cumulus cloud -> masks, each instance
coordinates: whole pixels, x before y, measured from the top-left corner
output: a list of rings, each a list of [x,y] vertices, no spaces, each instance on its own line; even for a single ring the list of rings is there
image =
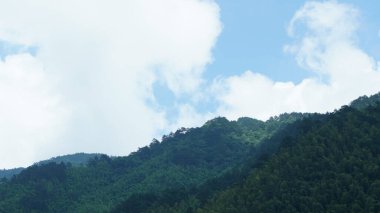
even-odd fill
[[[198,126],[207,119],[221,115],[233,119],[243,116],[249,116],[265,120],[270,117],[285,112],[324,112],[333,110],[361,95],[370,95],[380,90],[380,76],[379,63],[358,46],[356,33],[360,24],[360,13],[354,6],[333,1],[309,1],[295,13],[289,24],[288,33],[295,42],[284,47],[286,53],[293,54],[300,67],[314,72],[313,76],[305,79],[299,83],[274,81],[264,75],[249,71],[240,75],[215,79],[210,87],[205,86],[202,74],[206,65],[212,62],[211,51],[221,30],[218,5],[210,0],[144,0],[78,1],[70,0],[59,2],[44,0],[3,0],[0,9],[0,41],[36,50],[32,55],[22,51],[9,51],[8,56],[3,55],[0,64],[0,141],[1,167],[25,166],[35,161],[56,155],[81,151],[88,152],[99,152],[115,155],[124,155],[147,143],[164,130],[173,130],[182,126]],[[179,118],[170,120],[164,106],[159,106],[153,91],[153,85],[158,82],[165,86],[179,99],[188,98],[188,102],[175,102]],[[204,114],[198,113],[197,104],[216,99],[217,110]]]
[[[178,106],[178,113],[179,113],[178,117],[175,122],[172,123],[168,128],[172,132],[176,131],[179,127],[198,127],[202,125],[208,120],[212,119],[216,116],[218,116],[211,112],[203,113],[199,113],[197,109],[191,104],[182,104]]]
[[[360,24],[360,13],[354,6],[334,1],[325,1],[321,2],[309,1],[296,12],[289,24],[288,31],[290,37],[294,38],[295,42],[285,46],[284,51],[294,55],[297,62],[300,66],[315,73],[313,77],[308,78],[297,84],[290,82],[276,82],[263,75],[248,71],[238,76],[233,76],[216,81],[214,86],[220,106],[217,112],[233,119],[243,116],[250,116],[265,120],[272,116],[282,113],[295,111],[304,112],[324,112],[333,110],[361,95],[369,95],[380,91],[380,74],[378,62],[358,47],[356,33]]]
[[[2,166],[13,165],[25,165],[30,163],[30,159],[33,159],[38,151],[51,141],[55,140],[64,130],[65,118],[69,115],[69,111],[60,102],[60,97],[52,90],[51,85],[44,72],[43,65],[27,53],[18,55],[6,57],[4,61],[0,61],[0,127],[1,145],[0,154],[2,157]]]
[[[35,54],[11,54],[1,63],[0,74],[0,114],[2,118],[0,123],[1,167],[24,166],[35,161],[54,155],[80,151],[89,152],[103,152],[114,155],[124,155],[147,143],[161,130],[171,125],[166,118],[166,112],[160,108],[154,107],[156,101],[152,89],[154,82],[160,81],[170,89],[177,97],[186,94],[196,93],[202,82],[201,76],[205,66],[212,61],[211,50],[221,30],[218,7],[213,1],[199,0],[170,0],[92,1],[88,0],[78,1],[71,0],[59,2],[44,0],[29,1],[25,0],[5,0],[0,8],[0,40],[24,46],[34,46],[37,50]]]

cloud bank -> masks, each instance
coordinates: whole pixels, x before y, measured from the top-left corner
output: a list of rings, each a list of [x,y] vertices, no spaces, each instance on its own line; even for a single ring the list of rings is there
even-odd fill
[[[6,56],[0,64],[0,128],[1,160],[0,167],[24,166],[36,161],[59,154],[82,151],[87,152],[100,152],[115,155],[124,155],[146,144],[159,132],[171,124],[167,122],[165,110],[155,106],[156,101],[152,89],[154,82],[161,82],[178,97],[184,94],[195,93],[202,82],[201,76],[205,66],[212,61],[211,51],[221,30],[218,7],[213,1],[201,0],[147,0],[75,1],[71,0],[59,2],[44,0],[29,1],[25,0],[4,0],[0,9],[0,41],[28,47],[36,47],[36,54],[16,53]]]
[[[26,166],[35,161],[61,154],[77,152],[99,152],[115,155],[125,155],[148,143],[162,132],[185,126],[189,127],[202,124],[205,120],[217,116],[225,116],[231,119],[247,116],[263,119],[286,112],[324,112],[333,110],[361,95],[377,93],[380,89],[380,63],[359,47],[356,34],[360,25],[360,13],[354,6],[333,1],[309,1],[295,13],[289,24],[287,31],[294,42],[284,46],[285,53],[294,55],[298,65],[311,73],[311,77],[304,79],[299,83],[274,81],[264,75],[249,70],[239,75],[206,80],[202,76],[208,63],[212,63],[212,49],[221,31],[218,5],[213,0],[132,0],[128,1],[114,0],[104,2],[87,0],[54,2],[46,0],[4,0],[0,9],[0,41],[20,49],[7,49],[7,55],[1,55],[0,68],[0,151],[0,167]],[[160,105],[154,92],[154,86],[157,82],[172,92],[175,99],[174,107],[178,113],[174,119],[166,107]],[[211,102],[216,104],[216,110],[210,109],[206,112],[200,112],[199,105]]]
[[[2,166],[31,163],[27,161],[36,157],[36,154],[52,141],[57,140],[56,136],[59,135],[68,112],[60,102],[60,97],[52,92],[51,85],[44,72],[42,65],[31,56],[27,54],[19,54],[21,55],[7,57],[4,61],[0,61],[0,129],[1,150],[0,153]]]
[[[294,43],[284,47],[285,52],[293,54],[299,66],[314,73],[312,77],[303,80],[297,84],[290,82],[276,82],[265,76],[251,71],[247,71],[240,75],[217,80],[214,84],[215,94],[219,94],[217,98],[220,105],[218,113],[234,119],[244,115],[266,120],[271,116],[286,112],[322,112],[331,111],[362,95],[374,94],[380,90],[380,77],[379,62],[360,49],[357,43],[356,33],[360,25],[360,15],[358,10],[351,5],[340,3],[336,1],[326,1],[320,2],[310,1],[297,11],[290,22],[287,30],[290,37],[294,38]]]

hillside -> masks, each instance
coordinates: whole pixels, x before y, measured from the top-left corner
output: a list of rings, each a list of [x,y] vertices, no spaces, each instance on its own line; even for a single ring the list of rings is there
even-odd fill
[[[44,164],[36,164],[26,169],[14,178],[0,185],[0,210],[9,212],[18,209],[42,211],[69,212],[97,212],[108,211],[135,193],[158,192],[168,190],[185,190],[199,185],[210,179],[218,177],[241,164],[249,157],[255,154],[255,147],[263,141],[272,136],[275,132],[298,119],[302,118],[302,114],[293,113],[280,116],[264,122],[248,118],[242,118],[237,121],[229,121],[224,118],[216,118],[205,123],[202,127],[188,129],[182,128],[174,133],[164,136],[160,142],[154,139],[150,145],[142,148],[126,157],[109,158],[106,154],[89,161],[86,167],[76,167],[71,164],[48,162]]]
[[[100,156],[100,154],[75,153],[77,154],[74,154],[66,155],[54,157],[47,160],[41,161],[34,164],[36,164],[40,165],[49,163],[54,162],[58,164],[62,162],[66,164],[70,164],[74,166],[83,166],[87,164],[89,160],[94,158],[98,156]],[[26,168],[19,167],[21,168],[7,169],[0,170],[0,179],[3,178],[10,178],[24,170]]]
[[[169,195],[149,195],[155,198],[150,202],[150,206],[141,208],[139,212],[197,212],[201,213],[216,212],[220,213],[269,212],[380,212],[380,204],[380,103],[371,99],[362,97],[353,103],[367,107],[353,107],[345,106],[338,111],[324,115],[316,115],[305,119],[291,125],[297,131],[285,133],[281,140],[279,149],[272,154],[253,163],[247,161],[245,169],[236,172],[244,175],[236,179],[234,183],[229,185],[224,184],[231,176],[224,177],[222,181],[216,180],[219,184],[217,190],[211,185],[205,185],[194,193],[192,192],[182,193],[180,198],[170,201],[164,200]],[[115,209],[115,212],[129,212],[128,210],[136,200],[130,199]],[[201,195],[205,192],[212,193],[207,198]],[[371,102],[361,104],[358,100]],[[146,200],[139,199],[141,203],[147,203]]]
[[[10,178],[17,174],[18,174],[23,170],[26,168],[18,167],[20,168],[6,169],[0,170],[0,179],[5,178],[9,179]]]
[[[270,211],[275,212],[279,211],[286,212],[380,212],[380,207],[380,108],[379,104],[360,110],[346,107],[328,117],[324,123],[312,120],[303,122],[301,126],[307,130],[295,137],[290,137],[284,140],[279,151],[261,167],[251,171],[251,175],[239,185],[220,193],[206,205],[207,206],[198,212],[259,212]]]
[[[181,129],[163,137],[161,141],[154,139],[150,145],[142,148],[128,156],[111,158],[105,155],[96,156],[84,166],[78,166],[65,162],[48,162],[31,166],[9,180],[3,179],[0,185],[0,212],[199,212],[262,212],[283,210],[289,212],[306,212],[310,211],[323,212],[345,212],[354,208],[358,212],[371,212],[379,210],[380,195],[378,191],[380,154],[380,105],[374,97],[360,97],[350,106],[345,106],[335,112],[322,115],[293,113],[274,117],[265,122],[249,118],[241,118],[236,121],[230,121],[220,117],[209,121],[199,128]]]

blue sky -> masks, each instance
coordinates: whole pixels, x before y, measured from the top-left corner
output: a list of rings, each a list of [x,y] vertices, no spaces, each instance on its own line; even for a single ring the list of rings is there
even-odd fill
[[[30,53],[31,55],[35,55],[37,51],[37,49],[36,47],[23,45],[11,43],[6,41],[1,41],[0,39],[0,59],[3,60],[4,60],[7,55],[10,55],[22,53]]]
[[[221,9],[221,20],[224,26],[223,30],[213,51],[214,58],[215,62],[208,66],[205,74],[209,79],[219,75],[227,76],[237,74],[246,70],[251,70],[265,74],[274,80],[279,81],[289,81],[298,82],[308,76],[313,75],[308,70],[304,70],[299,67],[292,56],[283,51],[283,46],[288,43],[292,43],[292,39],[287,35],[286,28],[294,13],[298,9],[306,2],[302,0],[295,0],[284,2],[276,0],[234,1],[222,0],[217,1]],[[358,0],[349,0],[347,1],[338,1],[352,4],[360,10],[362,15],[362,25],[359,30],[358,39],[360,46],[374,56],[380,59],[380,45],[378,33],[380,25],[380,16],[377,9],[380,8],[380,2],[375,0],[362,1]]]
[[[14,0],[3,4],[0,11],[0,140],[2,161],[0,167],[24,166],[49,157],[76,152],[99,152],[114,155],[125,155],[149,143],[153,137],[159,137],[181,127],[195,127],[216,116],[224,116],[232,120],[242,116],[247,116],[265,120],[272,116],[287,112],[328,112],[340,107],[361,95],[370,95],[380,91],[380,17],[378,13],[380,2],[373,0],[310,1],[298,0],[287,1],[271,0],[217,0],[213,1],[193,0],[140,0],[99,2],[66,0],[58,5],[48,0]]]
[[[275,80],[292,81],[299,81],[305,77],[307,73],[301,72],[292,57],[283,53],[283,45],[290,41],[286,33],[286,27],[293,14],[305,2],[301,1],[292,1],[291,3],[281,4],[277,1],[270,0],[268,1],[243,1],[239,3],[227,1],[217,1],[221,9],[221,19],[224,27],[214,51],[214,63],[208,67],[207,76],[212,78],[219,75],[232,75],[247,70],[255,70],[253,71],[264,73]]]
[[[213,58],[213,62],[208,64],[204,72],[204,78],[211,83],[216,77],[226,77],[240,74],[247,70],[263,74],[275,81],[290,81],[296,83],[300,82],[306,78],[316,76],[313,71],[300,67],[297,63],[293,55],[284,51],[284,46],[290,44],[295,40],[287,35],[287,27],[295,12],[304,5],[306,1],[302,0],[293,0],[285,4],[275,0],[235,1],[220,0],[216,1],[220,8],[221,21],[223,25],[222,33],[219,36],[216,45],[212,50]],[[380,59],[380,38],[378,34],[380,26],[380,17],[377,10],[380,6],[380,2],[373,0],[367,1],[349,0],[339,2],[351,4],[360,10],[360,19],[361,25],[357,33],[357,39],[358,45],[376,59]],[[175,104],[187,100],[188,96],[178,98],[168,89],[163,85],[157,84],[155,88],[155,94],[159,103],[172,113],[171,114],[176,115],[176,109]],[[199,111],[204,112],[211,111],[219,106],[213,100],[201,103],[196,107]],[[169,119],[176,119],[175,115]]]
[[[239,2],[224,0],[217,1],[220,8],[221,21],[223,25],[222,33],[220,35],[215,46],[212,51],[213,55],[213,59],[212,63],[208,64],[204,73],[204,78],[208,81],[213,81],[214,78],[224,76],[238,75],[247,70],[253,70],[265,74],[275,80],[299,82],[311,73],[301,70],[291,55],[284,53],[283,48],[284,44],[290,41],[286,32],[286,27],[293,14],[305,1],[292,1],[292,4],[281,5],[276,1],[271,0],[267,1],[239,1]],[[172,109],[171,113],[176,115],[175,103],[181,102],[181,98],[175,97],[174,94],[163,85],[157,84],[155,90],[155,94],[160,103],[168,109]],[[197,106],[199,111],[206,112],[216,108],[218,103],[210,102],[203,102]],[[183,97],[185,101],[189,97]],[[169,119],[176,119],[174,116]]]

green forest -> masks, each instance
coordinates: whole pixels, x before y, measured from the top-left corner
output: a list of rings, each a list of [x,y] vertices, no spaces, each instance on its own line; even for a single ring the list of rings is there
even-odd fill
[[[125,157],[112,157],[100,154],[67,156],[39,163],[2,178],[0,182],[0,212],[104,212],[197,213],[303,212],[380,212],[380,94],[369,97],[363,96],[346,106],[326,114],[296,113],[284,114],[262,121],[245,117],[232,122],[221,116],[211,120],[198,128],[181,128],[174,132],[164,136],[159,140],[153,139],[149,146],[143,147]]]

